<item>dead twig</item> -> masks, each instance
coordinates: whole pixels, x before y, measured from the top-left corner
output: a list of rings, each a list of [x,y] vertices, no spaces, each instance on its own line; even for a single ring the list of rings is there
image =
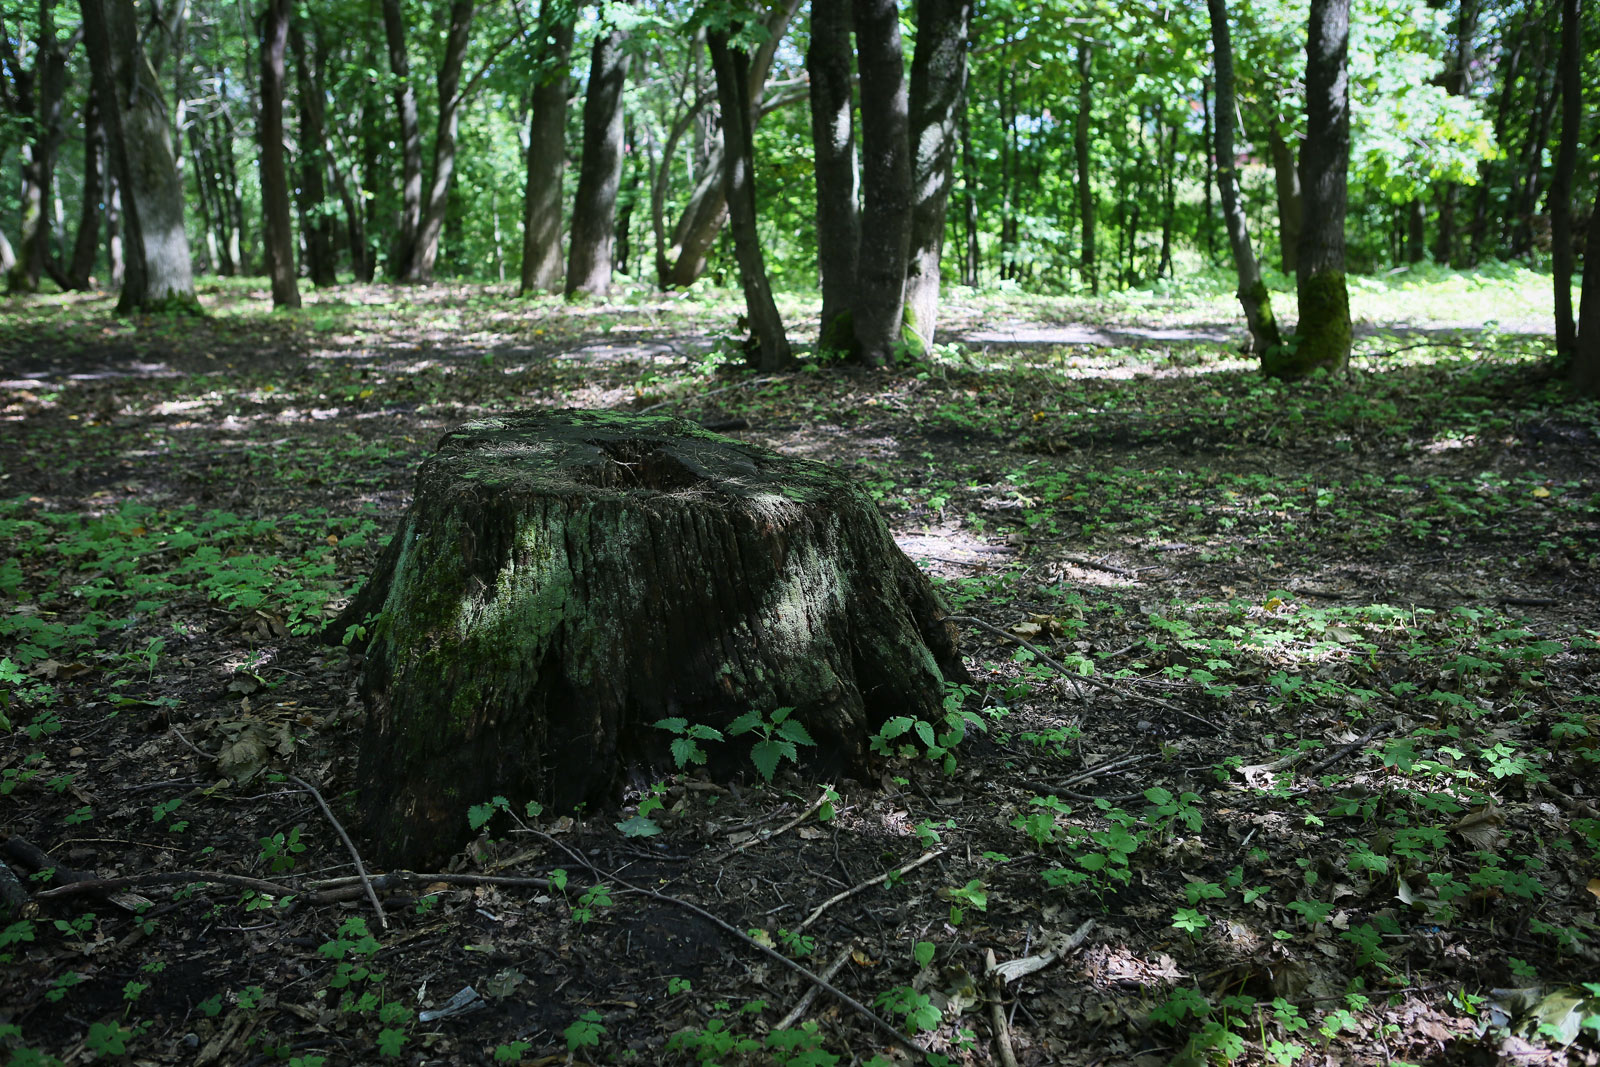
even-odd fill
[[[1156,757],[1149,755],[1129,755],[1104,762],[1080,771],[1057,784],[1054,788],[1064,789],[1073,785],[1110,772],[1151,760]]]
[[[821,987],[812,984],[790,1011],[773,1029],[778,1030],[785,1030],[799,1022],[814,1000]],[[854,942],[852,939],[820,975],[824,979],[830,982],[849,959],[854,949]]]
[[[991,973],[989,979],[989,1008],[997,1057],[1003,1067],[1018,1067],[1010,1036],[1008,1023],[1003,1004],[1005,983],[1001,976],[992,974],[996,966],[994,951],[990,948],[986,953],[986,970]]]
[[[827,799],[832,789],[831,785],[827,785],[816,799],[806,810],[776,829],[764,832],[758,832],[751,838],[731,848],[721,858],[726,858],[739,853],[754,844],[765,842],[779,836],[803,822],[819,809]]]
[[[147,872],[143,874],[100,879],[92,878],[51,888],[35,894],[36,899],[51,899],[92,893],[96,894],[134,887],[201,882],[208,882],[248,889],[281,897],[300,895],[298,891],[285,885],[251,877],[215,872],[191,870],[166,872]]]
[[[294,775],[286,775],[288,779],[305,791],[310,793],[347,848],[361,883],[383,929],[388,929],[388,922],[381,904],[372,886],[361,857],[352,840],[317,788],[304,780]]]
[[[884,882],[893,877],[901,876],[945,854],[949,849],[941,848],[924,853],[925,854],[895,870],[889,871],[837,894],[822,903],[798,926],[798,930],[803,931],[819,918],[828,908],[869,888]]]
[[[1343,759],[1355,750],[1364,746],[1381,731],[1382,722],[1373,724],[1360,738],[1341,747],[1325,758],[1307,769],[1304,773],[1309,777],[1315,777]]]

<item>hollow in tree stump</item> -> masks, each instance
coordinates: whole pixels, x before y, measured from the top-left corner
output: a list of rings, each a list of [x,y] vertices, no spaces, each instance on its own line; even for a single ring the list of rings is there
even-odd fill
[[[822,774],[862,772],[872,736],[890,716],[938,717],[946,680],[966,679],[952,630],[929,581],[898,548],[870,498],[839,471],[713,434],[681,419],[568,410],[519,413],[477,421],[447,435],[419,473],[415,500],[371,581],[333,630],[375,613],[361,688],[369,712],[357,769],[366,833],[376,859],[391,865],[427,865],[458,849],[468,836],[467,807],[496,795],[567,809],[616,801],[628,767],[649,773],[671,769],[671,734],[653,725],[669,716],[722,729],[742,713],[790,708],[817,744],[802,751]],[[713,747],[712,772],[748,768],[749,735]]]

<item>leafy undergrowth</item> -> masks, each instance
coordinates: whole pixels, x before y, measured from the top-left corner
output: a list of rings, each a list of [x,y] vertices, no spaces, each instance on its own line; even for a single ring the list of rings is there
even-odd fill
[[[1539,335],[1425,329],[1459,293],[1497,307],[1496,281],[1452,276],[1384,298],[1408,331],[1365,330],[1350,377],[1286,385],[1260,380],[1224,341],[1154,339],[1160,326],[1202,321],[1216,294],[1174,293],[1099,305],[964,293],[953,302],[954,336],[994,336],[997,324],[1096,322],[1101,343],[979,341],[942,347],[932,364],[876,374],[814,365],[780,376],[740,371],[717,342],[737,315],[725,294],[569,309],[479,289],[334,289],[294,316],[269,316],[249,289],[218,282],[211,319],[115,324],[104,300],[61,299],[18,308],[0,334],[0,544],[3,858],[20,879],[0,931],[0,1037],[14,1062],[351,1063],[380,1062],[894,1063],[906,1061],[1057,1063],[1596,1063],[1600,1022],[1599,625],[1593,607],[1600,577],[1600,409],[1565,394]],[[887,722],[872,782],[817,782],[782,709],[751,709],[735,739],[667,720],[685,771],[635,790],[615,812],[536,812],[490,797],[461,814],[481,835],[447,872],[379,873],[380,922],[309,782],[345,817],[362,719],[351,657],[312,638],[365,575],[407,499],[414,467],[442,430],[474,414],[535,403],[673,410],[793,453],[856,468],[909,553],[933,573],[963,627],[974,683],[951,689],[941,723]],[[693,772],[709,747],[756,742],[748,781],[714,785]],[[812,983],[782,961],[830,973],[833,989],[792,1013]]]

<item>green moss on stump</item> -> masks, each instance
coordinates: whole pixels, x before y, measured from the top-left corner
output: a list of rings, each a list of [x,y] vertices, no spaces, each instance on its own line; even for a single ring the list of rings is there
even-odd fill
[[[358,771],[366,833],[380,863],[435,864],[464,842],[468,829],[459,794],[477,802],[496,795],[563,808],[612,802],[629,767],[652,776],[672,769],[669,733],[652,727],[661,718],[681,717],[721,729],[743,712],[790,707],[819,744],[811,752],[823,773],[863,772],[871,734],[892,714],[937,715],[946,680],[966,677],[941,605],[924,575],[898,549],[870,498],[839,471],[732,440],[672,417],[546,410],[484,419],[446,436],[419,473],[415,502],[365,599],[382,604],[361,683],[369,712]],[[748,773],[747,744],[731,742],[712,751],[712,772]]]

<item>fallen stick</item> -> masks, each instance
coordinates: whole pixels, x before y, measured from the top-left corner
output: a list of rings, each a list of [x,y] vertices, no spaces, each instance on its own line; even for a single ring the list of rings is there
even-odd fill
[[[353,861],[357,874],[382,928],[388,930],[388,924],[386,915],[368,876],[362,859],[352,840],[317,788],[304,780],[294,775],[285,776],[302,789],[310,793],[345,845]]]
[[[783,825],[770,831],[758,831],[749,839],[733,847],[720,857],[724,859],[736,854],[757,843],[763,843],[783,834],[798,825],[816,812],[827,799],[832,787],[828,785],[813,803],[804,811]]]
[[[774,1026],[774,1030],[783,1030],[794,1026],[803,1016],[815,999],[822,986],[811,985],[791,1010]],[[820,975],[824,980],[831,981],[849,959],[854,949],[854,941],[851,941]]]
[[[948,848],[940,848],[926,853],[897,869],[883,873],[878,876],[837,894],[822,903],[798,926],[797,930],[802,931],[811,925],[829,907],[871,887],[886,881],[890,878],[903,875],[946,853]]]

